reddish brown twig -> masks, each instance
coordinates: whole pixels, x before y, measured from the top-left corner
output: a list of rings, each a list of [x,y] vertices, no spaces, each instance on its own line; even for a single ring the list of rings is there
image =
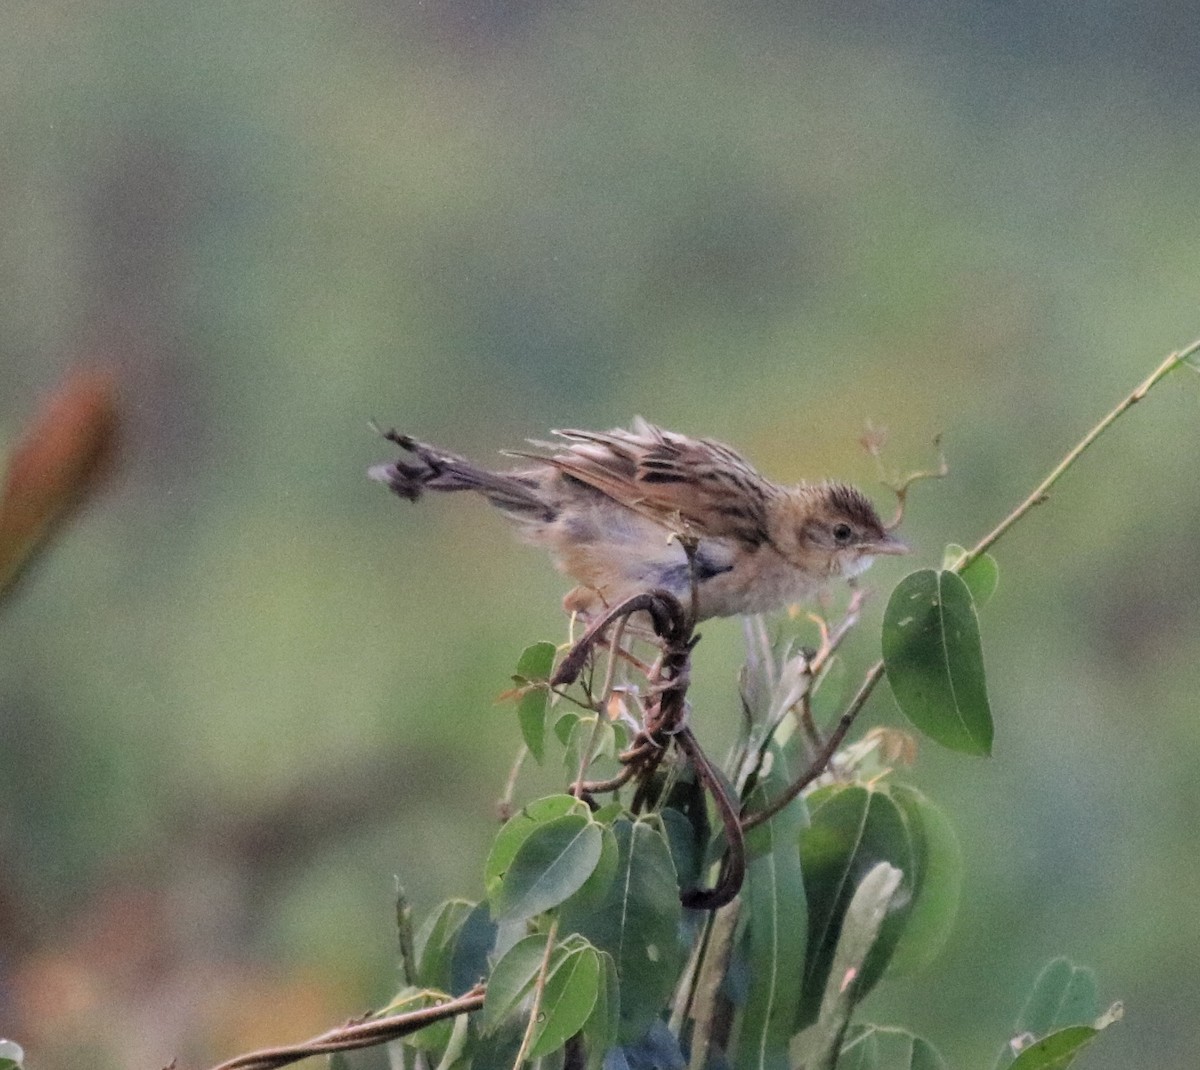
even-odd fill
[[[263,1049],[241,1055],[215,1066],[211,1070],[273,1070],[312,1056],[367,1047],[388,1042],[410,1034],[438,1021],[479,1010],[483,1006],[485,990],[484,985],[477,985],[468,992],[438,1006],[352,1023],[329,1031],[298,1044]]]

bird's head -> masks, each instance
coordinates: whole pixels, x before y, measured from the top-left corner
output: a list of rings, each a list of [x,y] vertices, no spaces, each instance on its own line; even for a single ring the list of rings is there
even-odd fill
[[[775,541],[799,568],[826,576],[854,577],[867,570],[876,555],[895,555],[907,553],[910,547],[886,529],[873,504],[863,493],[851,486],[839,483],[825,483],[799,488],[796,492],[789,522],[776,535]]]

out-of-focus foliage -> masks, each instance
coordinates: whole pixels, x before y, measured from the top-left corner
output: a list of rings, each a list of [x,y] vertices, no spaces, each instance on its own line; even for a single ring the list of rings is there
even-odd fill
[[[931,436],[944,431],[951,478],[915,490],[904,534],[931,568],[948,539],[970,546],[1156,358],[1197,334],[1197,41],[1184,3],[902,5],[464,2],[47,2],[0,9],[0,132],[3,136],[0,443],[10,448],[37,400],[82,355],[116,369],[127,430],[116,484],[27,576],[0,620],[0,820],[4,1025],[44,1067],[157,1065],[309,1034],[394,991],[393,873],[423,908],[451,894],[480,898],[490,815],[511,763],[509,712],[492,701],[526,639],[557,628],[561,583],[475,502],[399,503],[362,477],[365,464],[391,454],[365,427],[371,416],[483,458],[556,425],[614,425],[634,414],[737,443],[771,476],[873,478],[855,441],[867,417],[892,429],[889,457],[925,461]],[[1137,409],[998,550],[1006,576],[983,620],[996,737],[989,763],[921,751],[920,782],[951,816],[965,845],[966,916],[913,998],[889,990],[871,1008],[937,1040],[952,1066],[991,1059],[979,1007],[1012,1007],[1048,950],[1088,962],[1132,1007],[1088,1066],[1193,1065],[1200,922],[1193,907],[1200,659],[1196,392],[1182,375]],[[696,655],[695,727],[714,748],[736,716],[737,626],[714,621]],[[901,573],[885,561],[871,579],[885,590]],[[900,722],[883,695],[871,715]]]

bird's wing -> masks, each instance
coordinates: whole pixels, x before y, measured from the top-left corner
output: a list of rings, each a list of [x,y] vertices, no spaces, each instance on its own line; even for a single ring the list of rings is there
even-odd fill
[[[547,455],[538,455],[538,459],[673,531],[685,527],[702,536],[735,539],[754,546],[767,541],[767,503],[776,490],[742,457],[727,445],[708,439],[695,439],[658,428],[638,418],[630,430],[620,428],[601,433],[568,429],[553,432],[568,444]]]

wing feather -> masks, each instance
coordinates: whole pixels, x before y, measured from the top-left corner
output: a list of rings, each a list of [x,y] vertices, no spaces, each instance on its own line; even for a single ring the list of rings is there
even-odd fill
[[[779,490],[765,479],[734,449],[713,440],[691,438],[661,429],[636,418],[631,429],[616,428],[603,432],[564,429],[553,432],[568,444],[549,454],[526,454],[591,487],[669,530],[678,530],[681,523],[702,536],[735,539],[754,546],[768,541],[767,502]]]

